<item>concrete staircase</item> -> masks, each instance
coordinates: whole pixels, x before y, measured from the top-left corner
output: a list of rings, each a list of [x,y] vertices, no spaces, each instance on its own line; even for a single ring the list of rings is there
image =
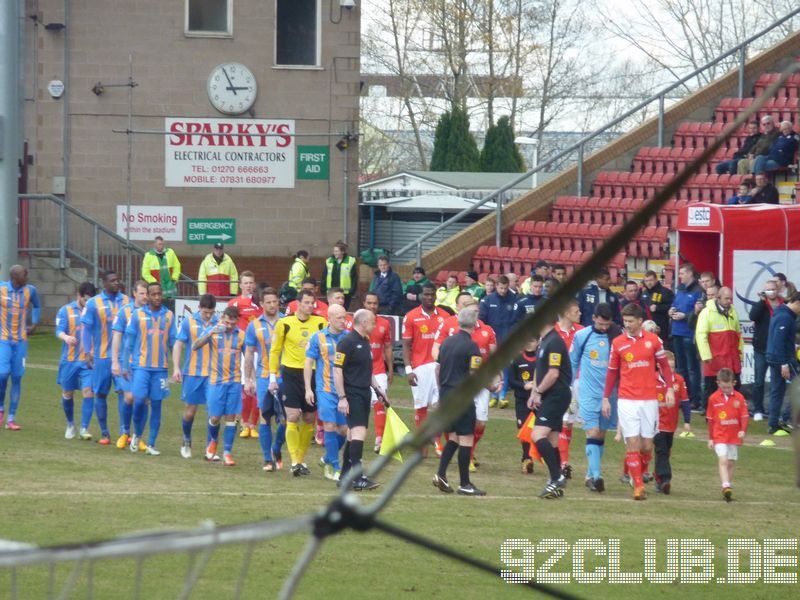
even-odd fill
[[[71,267],[67,261],[68,267],[62,270],[58,266],[58,259],[32,256],[21,262],[28,266],[28,282],[36,287],[40,298],[41,306],[41,324],[53,325],[59,308],[74,299],[79,284],[89,279],[87,269]]]

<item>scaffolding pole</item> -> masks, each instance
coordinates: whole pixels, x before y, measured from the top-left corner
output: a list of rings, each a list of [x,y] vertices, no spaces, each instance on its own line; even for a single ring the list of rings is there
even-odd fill
[[[21,3],[17,0],[0,1],[0,274],[4,279],[10,266],[17,262],[18,233],[17,229],[18,211],[18,162],[21,156],[21,118],[20,99],[21,89],[19,77],[19,51],[21,31]]]

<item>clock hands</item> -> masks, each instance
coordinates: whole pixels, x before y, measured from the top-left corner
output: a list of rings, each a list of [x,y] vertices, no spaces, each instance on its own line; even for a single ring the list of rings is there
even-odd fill
[[[222,70],[230,86],[226,88],[226,90],[233,91],[234,95],[237,95],[236,89],[247,89],[245,88],[237,87],[233,85],[233,83],[224,67]]]

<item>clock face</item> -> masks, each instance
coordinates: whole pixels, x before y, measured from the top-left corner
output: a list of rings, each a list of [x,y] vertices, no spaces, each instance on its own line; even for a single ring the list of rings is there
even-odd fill
[[[236,62],[228,62],[215,67],[210,73],[207,83],[207,90],[210,102],[220,112],[233,115],[243,113],[249,110],[255,102],[257,91],[257,84],[254,74],[245,66]]]

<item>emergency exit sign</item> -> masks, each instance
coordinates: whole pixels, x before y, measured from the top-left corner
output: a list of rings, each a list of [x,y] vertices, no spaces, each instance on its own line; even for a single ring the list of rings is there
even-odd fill
[[[329,177],[329,146],[305,146],[299,145],[297,148],[297,179],[312,180],[327,180]]]
[[[236,244],[236,219],[230,218],[191,218],[187,220],[187,244],[203,244],[212,245],[218,242],[226,244]]]

